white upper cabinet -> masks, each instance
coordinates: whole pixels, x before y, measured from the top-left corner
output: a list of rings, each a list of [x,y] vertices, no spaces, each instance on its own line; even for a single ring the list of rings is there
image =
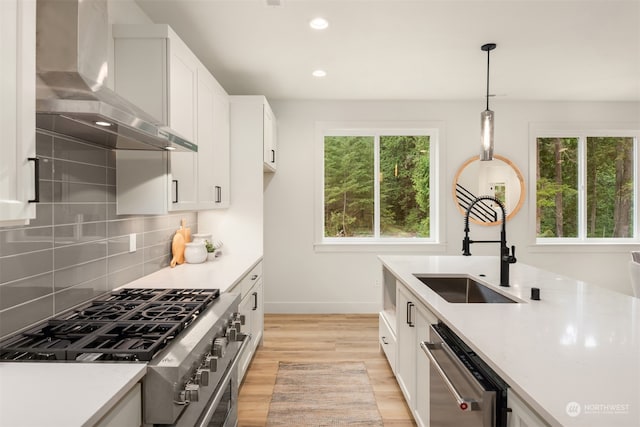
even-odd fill
[[[264,171],[269,172],[275,172],[277,168],[277,124],[276,119],[270,106],[266,100],[264,101],[263,120],[263,138],[264,160]]]
[[[204,66],[200,65],[198,69],[198,121],[197,125],[198,151],[198,209],[215,209],[228,208],[230,203],[230,165],[229,96]]]
[[[113,25],[114,49],[114,85],[115,91],[171,129],[191,142],[197,143],[197,81],[198,59],[170,27],[162,24],[138,25]]]
[[[0,64],[0,135],[2,135],[2,156],[0,156],[0,225],[15,225],[24,224],[36,217],[35,204],[38,200],[37,163],[35,149],[35,48],[36,4],[35,0],[1,0],[0,5],[0,50],[2,57]]]
[[[168,25],[113,25],[114,47],[114,85],[115,91],[154,117],[161,123],[191,142],[198,145],[197,110],[198,59]],[[142,154],[117,152],[117,214],[164,214],[172,211],[197,210],[198,154],[194,152],[173,152],[167,155],[149,152]],[[150,169],[146,171],[139,170],[133,159],[140,161],[144,158]],[[157,182],[160,177],[168,182]],[[157,193],[162,188],[163,194]]]

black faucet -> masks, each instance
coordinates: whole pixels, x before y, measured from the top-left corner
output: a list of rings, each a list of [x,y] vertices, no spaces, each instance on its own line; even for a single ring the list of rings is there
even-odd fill
[[[506,243],[506,215],[504,206],[497,198],[490,196],[479,196],[471,202],[466,211],[465,216],[465,226],[464,230],[465,234],[462,250],[464,256],[470,256],[470,245],[473,243],[500,243],[500,286],[509,287],[509,264],[513,264],[517,261],[515,255],[515,246],[511,246],[511,253]],[[502,214],[502,224],[500,240],[476,241],[469,239],[469,217],[471,210],[474,205],[483,200],[488,200],[494,202],[500,207]]]

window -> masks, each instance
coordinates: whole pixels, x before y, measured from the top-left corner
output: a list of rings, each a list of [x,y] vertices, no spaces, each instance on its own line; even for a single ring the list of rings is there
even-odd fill
[[[559,133],[535,137],[536,163],[536,236],[538,241],[614,242],[637,239],[636,204],[638,189],[636,185],[637,151],[637,136],[634,132],[622,133],[583,132]]]
[[[437,137],[437,129],[413,130],[402,129],[390,130],[377,130],[333,129],[324,131],[322,137],[323,180],[322,187],[322,241],[334,243],[345,242],[405,242],[412,241],[429,242],[435,239],[433,204],[435,175],[433,170],[435,141]]]

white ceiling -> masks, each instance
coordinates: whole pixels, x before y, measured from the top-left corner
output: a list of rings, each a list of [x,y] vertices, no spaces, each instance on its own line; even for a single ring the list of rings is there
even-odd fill
[[[263,94],[272,99],[420,99],[437,100],[483,99],[486,89],[486,53],[479,48],[483,43],[494,42],[498,48],[491,53],[491,92],[506,99],[640,101],[640,0],[507,0],[497,1],[475,0],[280,0],[281,6],[267,6],[267,0],[136,0],[145,13],[157,23],[168,23],[192,49],[230,94]],[[330,21],[329,29],[322,31],[312,30],[307,23],[318,15]],[[317,68],[325,69],[329,75],[321,79],[312,77],[311,72]]]

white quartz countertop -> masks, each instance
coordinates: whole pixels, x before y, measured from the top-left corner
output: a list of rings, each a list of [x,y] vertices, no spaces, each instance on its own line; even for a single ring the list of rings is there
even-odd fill
[[[9,362],[0,364],[0,427],[69,427],[92,426],[102,418],[145,374],[147,364],[139,363],[48,363]]]
[[[621,426],[640,427],[640,299],[635,298],[519,263],[511,265],[510,287],[499,287],[499,257],[470,256],[380,256],[383,265],[411,290],[420,301],[453,330],[475,351],[527,402],[552,425],[606,427]],[[470,304],[448,303],[413,275],[468,275],[502,293],[520,300],[519,304]],[[531,287],[540,287],[541,301],[530,300]]]
[[[190,264],[186,263],[173,267],[167,267],[129,283],[122,287],[131,288],[196,288],[211,289],[216,288],[223,292],[230,290],[256,265],[262,260],[262,255],[251,253],[242,253],[229,255],[224,254],[218,258],[198,264]]]

